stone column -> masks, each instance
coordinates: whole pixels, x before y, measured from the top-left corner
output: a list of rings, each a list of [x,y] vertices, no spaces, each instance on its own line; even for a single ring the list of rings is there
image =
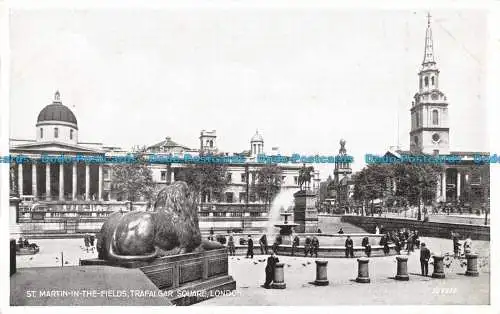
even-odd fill
[[[440,175],[438,181],[437,179],[436,190],[436,200],[439,201],[441,200],[441,182],[442,180]]]
[[[277,263],[275,267],[274,277],[274,281],[272,285],[272,288],[279,289],[284,289],[286,288],[286,284],[284,281],[284,264],[282,263]]]
[[[46,180],[46,200],[51,200],[51,178],[50,167],[50,163],[47,163],[46,166],[46,174],[45,172]]]
[[[367,258],[360,258],[356,260],[358,261],[358,277],[356,278],[356,282],[363,283],[370,283],[369,273],[368,262],[369,264],[369,259]]]
[[[315,285],[321,286],[325,286],[329,284],[329,282],[327,279],[327,269],[328,261],[315,261],[316,265],[316,279],[314,282]]]
[[[446,171],[444,171],[442,175],[442,182],[441,186],[442,190],[442,201],[445,202],[446,202]]]
[[[75,200],[77,199],[77,164],[75,161],[72,165],[72,199]]]
[[[20,196],[24,195],[23,194],[23,165],[24,164],[20,163],[18,165],[18,191]]]
[[[103,178],[103,166],[101,163],[98,167],[98,200],[101,201],[102,201]]]
[[[397,274],[395,277],[396,280],[408,281],[409,280],[409,276],[407,272],[407,265],[408,257],[406,256],[398,256],[397,258],[396,256],[397,264]]]
[[[90,200],[90,171],[89,164],[85,164],[85,200]]]
[[[477,260],[478,260],[478,255],[476,254],[468,254],[466,255],[467,263],[467,269],[465,275],[468,276],[475,276],[473,277],[479,276]]]
[[[461,188],[461,173],[459,172],[457,172],[457,200],[459,200],[460,199],[461,191],[460,192]]]
[[[61,162],[59,165],[59,200],[64,200],[64,164]]]
[[[32,196],[33,194],[36,200],[38,198],[37,187],[37,165],[36,160],[33,160],[32,163]]]
[[[435,278],[441,278],[439,279],[445,278],[444,268],[443,261],[444,257],[442,256],[433,256],[434,271],[433,272],[432,277]]]

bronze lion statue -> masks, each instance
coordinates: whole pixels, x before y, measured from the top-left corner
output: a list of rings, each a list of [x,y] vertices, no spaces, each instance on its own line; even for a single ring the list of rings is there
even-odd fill
[[[196,199],[194,194],[185,182],[178,181],[160,190],[152,203],[152,211],[114,212],[103,225],[98,235],[97,250],[100,259],[115,261],[148,261],[157,257],[222,248],[220,243],[206,240],[202,242],[198,221]]]

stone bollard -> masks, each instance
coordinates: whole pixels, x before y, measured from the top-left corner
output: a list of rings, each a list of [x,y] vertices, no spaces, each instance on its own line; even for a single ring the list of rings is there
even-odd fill
[[[407,272],[407,267],[408,257],[406,256],[398,256],[396,257],[397,263],[397,274],[395,277],[396,280],[408,281],[409,280],[409,276]]]
[[[472,254],[472,253],[466,255],[467,263],[467,269],[465,275],[468,276],[479,276],[477,261],[478,259],[478,255],[476,254]]]
[[[272,286],[272,288],[277,289],[284,289],[286,288],[286,284],[284,281],[284,264],[282,263],[278,263],[275,265],[274,280]]]
[[[445,276],[443,262],[444,257],[442,256],[433,256],[433,261],[434,259],[433,265],[434,263],[434,268],[432,276],[434,278],[445,278]]]
[[[329,282],[327,279],[327,269],[328,261],[315,261],[316,265],[316,279],[314,282],[315,285],[321,286],[325,286],[329,284]]]
[[[368,258],[359,258],[358,260],[357,258],[358,264],[358,277],[356,278],[356,282],[363,283],[369,283],[370,281],[369,274],[369,270],[368,266],[369,260]]]

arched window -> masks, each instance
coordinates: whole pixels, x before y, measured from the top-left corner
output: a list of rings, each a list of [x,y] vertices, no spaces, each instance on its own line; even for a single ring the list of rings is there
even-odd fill
[[[40,128],[40,138],[43,138],[43,128]]]
[[[210,148],[213,148],[213,142],[214,141],[210,140]]]
[[[418,145],[419,140],[418,142],[418,136],[414,136],[414,141],[415,145]]]
[[[59,132],[58,133],[58,128],[56,128],[58,127],[54,128],[54,137],[57,138],[58,138]]]
[[[428,87],[428,83],[429,83],[428,77],[425,77],[424,80],[425,87]]]
[[[432,117],[433,125],[438,125],[439,123],[439,114],[437,109],[434,109],[432,112]]]
[[[417,111],[415,115],[416,117],[416,127],[420,126],[419,125],[419,112]]]
[[[70,130],[70,140],[74,139],[73,138],[73,130]]]
[[[435,80],[434,76],[432,77],[431,78],[431,85],[434,86],[435,84]]]

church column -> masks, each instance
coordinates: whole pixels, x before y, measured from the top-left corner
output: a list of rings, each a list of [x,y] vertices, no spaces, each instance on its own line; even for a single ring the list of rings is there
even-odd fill
[[[18,191],[20,196],[24,195],[23,194],[23,165],[24,164],[20,163],[18,165]]]
[[[86,184],[85,189],[85,198],[86,200],[90,200],[90,171],[89,164],[85,164],[85,180]]]
[[[75,161],[72,166],[72,199],[75,200],[76,200],[77,188],[77,164]]]
[[[32,163],[32,194],[35,198],[36,199],[38,198],[37,187],[37,165],[36,160],[33,160]]]
[[[446,170],[445,170],[442,175],[442,187],[441,185],[442,191],[442,201],[445,202],[446,202]]]
[[[64,200],[64,164],[61,162],[59,165],[59,200]]]
[[[51,200],[51,180],[50,167],[50,163],[46,163],[46,170],[45,174],[46,178],[46,200]]]
[[[99,164],[98,169],[98,200],[101,201],[102,201],[102,197],[103,179],[103,168],[102,164]]]
[[[457,200],[460,200],[461,190],[461,174],[458,170],[457,172]]]

